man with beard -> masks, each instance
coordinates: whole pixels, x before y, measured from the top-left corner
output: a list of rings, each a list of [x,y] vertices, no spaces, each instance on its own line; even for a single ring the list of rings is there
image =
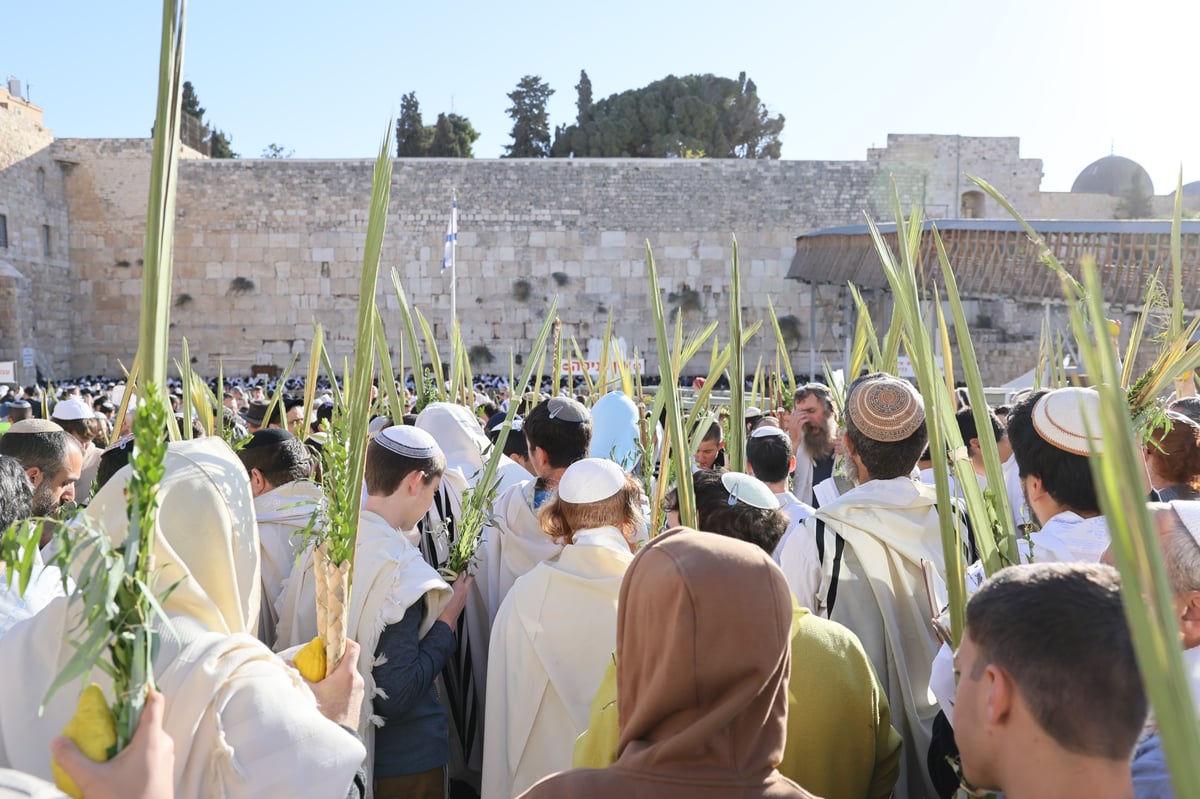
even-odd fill
[[[83,454],[77,442],[57,424],[47,420],[29,419],[13,425],[0,439],[0,454],[11,456],[21,463],[34,489],[31,513],[35,517],[52,515],[65,503],[75,500],[75,484],[82,470]]]
[[[794,396],[794,408],[788,420],[788,429],[796,459],[793,492],[802,503],[815,506],[813,487],[832,476],[836,433],[836,421],[830,389],[825,385],[817,383],[808,383],[798,389]]]

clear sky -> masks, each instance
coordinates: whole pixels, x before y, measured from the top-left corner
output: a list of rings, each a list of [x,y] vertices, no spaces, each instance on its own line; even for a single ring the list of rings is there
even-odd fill
[[[746,70],[772,113],[784,113],[783,158],[863,160],[867,147],[884,145],[888,132],[1018,136],[1023,157],[1044,160],[1043,190],[1066,191],[1082,167],[1113,150],[1146,166],[1159,194],[1171,192],[1181,163],[1185,181],[1200,180],[1195,43],[1200,24],[1200,1],[1016,0],[883,2],[879,0],[761,0],[757,3],[618,0],[589,4],[532,0],[523,3],[459,2],[198,0],[190,4],[184,69],[212,123],[231,134],[234,151],[256,157],[269,143],[279,143],[300,158],[372,157],[403,93],[416,91],[427,125],[450,109],[469,118],[482,135],[474,148],[478,157],[498,157],[509,140],[508,94],[524,74],[539,74],[556,92],[549,105],[552,126],[573,120],[579,70],[587,69],[596,99],[667,76],[707,72],[732,77]],[[0,0],[0,71],[30,84],[30,100],[46,109],[46,123],[58,137],[143,137],[153,122],[161,4],[140,0],[102,3]]]

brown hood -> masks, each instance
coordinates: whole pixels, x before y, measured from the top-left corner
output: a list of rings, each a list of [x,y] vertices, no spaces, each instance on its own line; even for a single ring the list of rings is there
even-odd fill
[[[648,543],[630,565],[623,583],[618,606],[618,714],[621,721],[616,769],[655,773],[659,777],[677,776],[691,782],[760,783],[781,760],[784,745],[790,656],[791,597],[783,573],[761,549],[727,537],[677,527]]]

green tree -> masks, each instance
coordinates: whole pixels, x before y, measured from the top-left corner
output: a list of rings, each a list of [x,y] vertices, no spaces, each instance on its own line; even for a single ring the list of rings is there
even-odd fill
[[[474,158],[473,143],[482,135],[474,129],[469,119],[454,113],[446,115],[451,127],[454,136],[457,141],[458,153],[457,157]]]
[[[180,132],[182,143],[194,149],[208,154],[213,158],[235,158],[239,156],[231,150],[231,136],[211,126],[205,118],[206,109],[201,106],[193,84],[189,81],[185,81],[182,88],[181,109],[183,113]]]
[[[450,121],[445,113],[441,113],[438,117],[428,155],[435,157],[448,157],[455,158],[461,156],[458,139],[456,138]]]
[[[779,139],[784,123],[783,115],[771,116],[759,98],[754,82],[742,72],[736,80],[712,75],[669,76],[640,89],[626,91],[592,103],[587,114],[572,125],[559,129],[552,152],[557,157],[692,157],[698,154],[721,158],[779,158],[781,144]]]
[[[233,151],[231,145],[232,137],[218,129],[214,129],[208,139],[210,158],[238,158],[239,154]]]
[[[551,138],[546,103],[554,91],[536,75],[527,75],[522,78],[514,91],[507,95],[513,103],[506,112],[513,120],[513,127],[511,132],[512,144],[506,146],[506,154],[502,157],[513,158],[540,158],[549,156],[551,151]]]
[[[182,88],[182,112],[202,122],[206,109],[200,106],[193,84],[189,81],[185,81]]]
[[[400,115],[396,125],[397,157],[418,157],[427,156],[432,137],[427,134],[428,129],[423,125],[419,104],[414,91],[402,96]]]
[[[1153,207],[1151,195],[1144,185],[1140,173],[1134,170],[1129,185],[1122,194],[1114,210],[1114,219],[1146,219],[1153,217]]]
[[[575,87],[577,94],[577,124],[582,125],[588,120],[593,103],[592,88],[590,80],[585,70],[581,70],[580,77],[580,81]]]
[[[288,149],[277,143],[272,142],[268,146],[264,148],[261,154],[260,158],[279,159],[291,158],[295,153],[294,149]]]

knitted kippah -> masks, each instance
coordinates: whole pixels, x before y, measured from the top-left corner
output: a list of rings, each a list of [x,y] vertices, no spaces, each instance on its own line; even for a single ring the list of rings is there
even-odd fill
[[[1100,409],[1100,397],[1094,388],[1067,387],[1051,391],[1040,398],[1033,406],[1031,416],[1033,426],[1038,435],[1055,447],[1072,454],[1086,456],[1103,453],[1103,436]]]
[[[847,401],[847,412],[855,427],[866,437],[878,442],[897,442],[906,439],[916,431],[925,420],[923,401],[909,382],[895,377],[887,376],[862,383],[854,389]]]

